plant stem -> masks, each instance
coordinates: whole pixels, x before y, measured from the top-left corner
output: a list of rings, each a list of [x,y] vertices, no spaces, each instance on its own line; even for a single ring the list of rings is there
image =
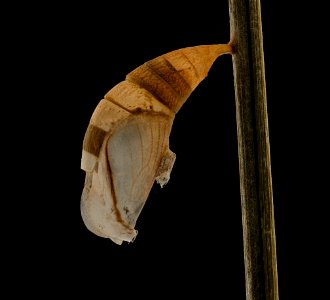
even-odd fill
[[[240,181],[244,251],[246,294],[247,300],[279,300],[278,287],[275,230],[272,183],[269,136],[264,61],[260,0],[229,0],[230,25],[233,50],[233,67],[235,91]]]

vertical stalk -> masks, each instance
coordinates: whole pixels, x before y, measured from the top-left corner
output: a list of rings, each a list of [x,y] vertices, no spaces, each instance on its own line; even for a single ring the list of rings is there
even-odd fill
[[[270,153],[267,107],[263,46],[260,0],[229,0],[230,25],[233,50],[233,67],[235,91],[240,181],[242,216],[246,289],[247,300],[275,300],[279,299],[278,290],[276,246],[272,185]]]

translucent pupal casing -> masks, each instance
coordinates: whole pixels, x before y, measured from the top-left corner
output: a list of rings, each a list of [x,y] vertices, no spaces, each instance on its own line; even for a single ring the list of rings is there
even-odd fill
[[[193,91],[206,76],[216,58],[225,53],[231,53],[231,46],[227,44],[221,45],[205,45],[180,49],[167,53],[145,63],[128,74],[125,80],[113,87],[98,104],[92,116],[84,138],[81,168],[86,171],[86,179],[81,201],[81,211],[84,222],[88,229],[97,235],[110,239],[119,245],[123,241],[132,242],[138,233],[134,228],[139,215],[148,197],[150,191],[155,180],[163,186],[168,182],[175,159],[175,154],[169,150],[169,137],[175,115]]]

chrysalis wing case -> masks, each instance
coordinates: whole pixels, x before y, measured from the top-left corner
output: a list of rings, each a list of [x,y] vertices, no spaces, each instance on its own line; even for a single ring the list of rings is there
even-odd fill
[[[109,238],[116,243],[121,245],[123,241],[132,242],[138,233],[134,228],[138,217],[143,207],[155,180],[163,187],[168,182],[175,159],[175,155],[169,148],[169,137],[175,115],[188,98],[191,93],[206,76],[216,58],[223,54],[232,53],[230,44],[218,45],[205,45],[185,48],[173,51],[158,57],[145,63],[128,74],[125,80],[113,87],[98,104],[92,116],[84,138],[81,163],[81,167],[86,173],[85,184],[81,201],[81,214],[87,228],[98,236]]]

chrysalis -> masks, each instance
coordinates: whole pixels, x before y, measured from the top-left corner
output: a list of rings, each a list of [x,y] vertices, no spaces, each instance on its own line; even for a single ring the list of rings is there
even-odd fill
[[[207,75],[216,58],[223,54],[232,53],[230,44],[218,45],[205,45],[180,49],[165,54],[145,63],[128,74],[125,80],[113,87],[98,104],[92,116],[84,138],[81,163],[81,167],[86,173],[85,184],[81,201],[81,212],[83,220],[88,229],[99,236],[109,238],[116,243],[121,245],[123,241],[132,242],[138,233],[134,228],[138,217],[143,207],[155,180],[163,187],[168,182],[175,159],[175,155],[169,148],[169,137],[175,115],[195,88]]]

